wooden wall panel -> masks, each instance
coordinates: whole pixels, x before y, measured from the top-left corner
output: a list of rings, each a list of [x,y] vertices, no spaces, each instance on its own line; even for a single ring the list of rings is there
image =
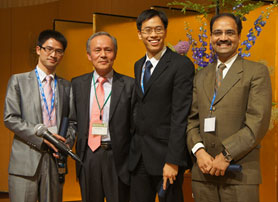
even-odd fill
[[[3,116],[4,105],[4,101],[6,90],[6,85],[11,74],[11,9],[0,9],[0,26],[2,31],[0,33],[0,57],[1,65],[0,84],[1,85],[0,92],[0,114],[2,118]],[[8,190],[7,180],[8,182],[8,167],[10,148],[12,138],[12,134],[4,126],[3,120],[0,123],[1,138],[0,145],[0,157],[1,161],[0,172],[0,192]]]
[[[68,46],[63,59],[61,63],[58,67],[56,72],[60,76],[68,80],[72,80],[70,79],[85,73],[91,72],[93,69],[91,62],[88,61],[86,53],[86,43],[87,39],[91,36],[92,32],[92,24],[88,24],[75,22],[57,21],[55,23],[55,30],[59,31],[64,34],[68,41]],[[76,177],[75,165],[75,161],[68,157],[68,174],[66,175],[66,179],[64,187],[63,196],[63,200],[68,201],[81,200],[81,196],[80,191],[79,184]],[[73,150],[75,152],[75,145]]]
[[[57,3],[44,4],[44,5],[28,7],[4,9],[0,9],[0,41],[1,39],[0,59],[2,63],[0,78],[1,78],[0,101],[1,110],[0,111],[0,116],[3,117],[4,104],[4,100],[6,92],[6,89],[9,77],[13,74],[32,70],[35,66],[36,62],[36,56],[34,52],[37,37],[40,31],[44,29],[52,29],[52,19],[57,15]],[[8,191],[8,167],[9,157],[12,141],[12,134],[9,130],[5,128],[3,121],[0,121],[0,128],[2,136],[0,143],[0,156],[1,160],[0,173],[0,191]]]
[[[59,2],[58,11],[59,9],[57,18],[65,20],[85,21],[92,21],[91,17],[93,5],[94,0],[77,0],[79,1],[73,0],[60,0]]]

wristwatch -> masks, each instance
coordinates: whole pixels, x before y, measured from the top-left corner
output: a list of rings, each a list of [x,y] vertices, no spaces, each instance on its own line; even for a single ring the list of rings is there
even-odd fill
[[[224,156],[226,161],[230,163],[232,161],[232,157],[226,149],[225,148],[222,152],[223,156]]]

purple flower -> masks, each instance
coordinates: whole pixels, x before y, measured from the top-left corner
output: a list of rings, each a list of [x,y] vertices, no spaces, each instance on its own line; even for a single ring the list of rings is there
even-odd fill
[[[186,55],[189,49],[190,45],[188,41],[179,41],[174,47],[174,48],[178,54],[185,55]]]

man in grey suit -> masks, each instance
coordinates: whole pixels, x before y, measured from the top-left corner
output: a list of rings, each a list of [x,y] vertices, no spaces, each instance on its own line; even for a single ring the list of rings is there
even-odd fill
[[[75,137],[74,122],[70,121],[68,130],[65,139],[57,134],[63,117],[68,117],[70,112],[70,82],[67,81],[55,75],[56,68],[62,59],[67,45],[67,41],[61,33],[51,30],[45,30],[40,33],[36,48],[36,52],[38,56],[38,63],[34,71],[12,75],[9,81],[5,101],[4,120],[5,126],[13,132],[14,136],[10,158],[9,169],[9,194],[11,202],[34,202],[38,201],[51,202],[62,202],[62,191],[63,183],[59,183],[59,177],[56,160],[60,156],[55,152],[59,152],[51,143],[36,135],[35,126],[39,124],[44,124],[54,135],[58,139],[72,147],[74,142]]]
[[[113,68],[114,61],[117,53],[117,40],[107,32],[97,32],[90,37],[87,42],[87,53],[88,59],[96,70],[72,79],[73,102],[75,107],[77,124],[77,135],[76,151],[82,160],[84,165],[80,165],[77,161],[76,169],[79,180],[83,202],[103,202],[105,197],[107,202],[129,202],[129,185],[128,156],[132,130],[132,116],[133,102],[132,98],[134,83],[134,79],[116,72]],[[99,89],[102,89],[100,93]]]
[[[187,142],[190,150],[194,155],[194,164],[192,170],[192,188],[195,202],[259,202],[259,184],[261,183],[260,164],[260,143],[267,131],[270,119],[271,111],[271,99],[272,95],[271,84],[269,74],[267,67],[262,64],[250,61],[242,58],[238,56],[237,49],[240,41],[240,37],[242,26],[241,20],[230,13],[225,13],[214,16],[211,20],[210,24],[211,36],[211,44],[218,57],[217,61],[198,72],[194,80],[192,109],[189,117]],[[242,172],[232,172],[227,170],[228,166],[232,164],[238,164],[242,166]]]

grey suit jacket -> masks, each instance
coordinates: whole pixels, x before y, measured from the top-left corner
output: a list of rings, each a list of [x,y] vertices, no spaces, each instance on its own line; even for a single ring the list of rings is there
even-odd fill
[[[39,87],[35,72],[33,69],[33,71],[14,75],[9,79],[5,101],[4,118],[5,126],[13,132],[14,136],[10,158],[9,169],[9,174],[12,174],[26,176],[34,176],[38,167],[45,145],[42,138],[35,135],[34,127],[38,124],[43,122]],[[63,117],[68,117],[70,112],[70,82],[58,77],[57,78],[57,84],[55,104],[57,114],[56,115],[58,130]],[[74,122],[70,121],[66,138],[69,145],[73,146],[75,135]]]
[[[211,64],[199,72],[194,79],[193,96],[193,102],[188,124],[188,136],[187,141],[190,151],[196,143],[201,142],[204,144],[207,152],[214,157],[222,151],[225,147],[229,152],[234,160],[230,163],[242,164],[242,172],[236,173],[226,173],[224,177],[219,177],[202,174],[196,162],[192,169],[192,180],[217,182],[231,184],[257,184],[261,183],[260,166],[260,142],[266,133],[268,128],[271,114],[272,96],[271,84],[269,74],[267,67],[261,64],[243,59],[239,56],[231,67],[218,90],[213,107],[212,116],[216,117],[216,132],[204,133],[204,119],[210,115],[209,111],[214,92],[216,64]]]

